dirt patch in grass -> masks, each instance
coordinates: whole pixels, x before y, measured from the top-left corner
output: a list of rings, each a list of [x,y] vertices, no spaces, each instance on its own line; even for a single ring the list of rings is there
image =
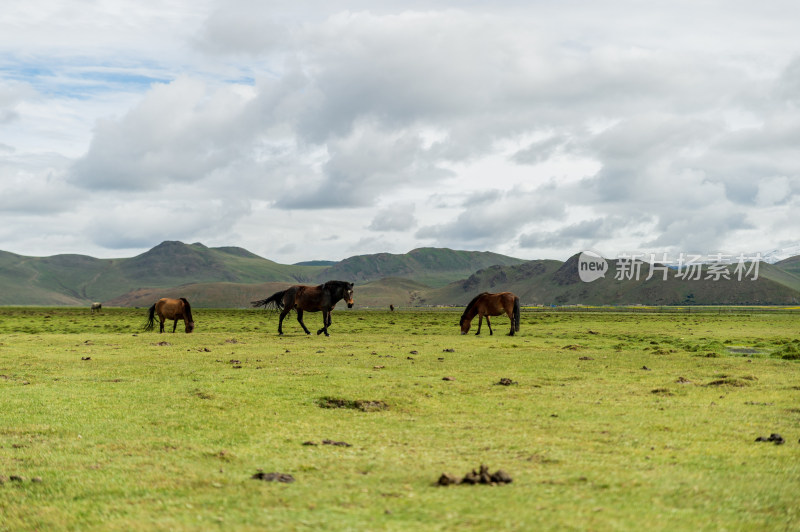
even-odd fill
[[[746,377],[741,378],[729,377],[726,376],[709,382],[705,386],[720,386],[743,387],[750,386],[750,381],[754,379]]]
[[[273,482],[275,481],[283,483],[292,483],[295,481],[294,477],[290,474],[273,472],[269,473],[266,473],[262,470],[258,470],[255,474],[251,476],[251,479]]]
[[[322,445],[326,445],[344,447],[352,447],[352,444],[342,441],[338,441],[327,439],[322,439]],[[306,441],[301,444],[307,446],[315,446],[320,445],[314,441]]]
[[[329,409],[340,408],[357,410],[365,412],[369,412],[380,411],[389,409],[389,405],[383,401],[379,400],[354,400],[342,398],[328,397],[322,397],[317,402],[318,406]]]
[[[666,388],[657,388],[652,390],[651,391],[652,394],[656,394],[670,396],[674,394],[668,389]]]

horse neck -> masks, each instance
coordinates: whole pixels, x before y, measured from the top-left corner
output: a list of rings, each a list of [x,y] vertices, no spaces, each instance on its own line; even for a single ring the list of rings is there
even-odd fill
[[[476,316],[478,312],[477,308],[477,304],[474,302],[467,307],[462,315],[461,321],[468,320],[472,320]]]
[[[326,295],[330,298],[331,304],[334,304],[340,300],[344,298],[345,289],[343,285],[339,283],[333,282],[328,282],[323,285],[323,290]]]

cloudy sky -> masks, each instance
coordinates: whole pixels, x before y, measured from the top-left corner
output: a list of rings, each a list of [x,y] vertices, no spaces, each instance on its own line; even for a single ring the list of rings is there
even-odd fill
[[[401,253],[423,246],[492,251],[526,259],[563,258],[590,248],[611,257],[628,252],[751,253],[800,242],[800,73],[799,4],[793,0],[546,1],[542,0],[343,1],[329,0],[11,0],[0,18],[0,250],[35,256],[76,253],[108,258],[134,256],[166,240],[238,246],[282,263],[382,252]]]

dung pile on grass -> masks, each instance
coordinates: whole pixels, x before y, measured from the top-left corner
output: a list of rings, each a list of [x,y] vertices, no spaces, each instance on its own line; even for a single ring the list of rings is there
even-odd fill
[[[769,437],[760,436],[754,440],[757,442],[772,442],[777,445],[781,445],[785,443],[784,438],[780,434],[776,433],[772,433]]]
[[[494,474],[489,474],[489,468],[481,463],[478,471],[473,470],[460,479],[457,477],[448,473],[443,473],[437,481],[437,485],[441,486],[445,486],[461,484],[475,485],[479,484],[486,485],[499,485],[511,483],[513,480],[509,474],[502,470],[497,470]]]

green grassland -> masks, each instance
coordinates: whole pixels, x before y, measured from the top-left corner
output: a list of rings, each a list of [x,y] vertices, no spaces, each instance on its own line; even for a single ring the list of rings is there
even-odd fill
[[[0,502],[0,530],[800,530],[800,343],[798,311],[724,311],[624,312],[525,310],[519,335],[507,337],[508,319],[493,318],[494,335],[458,335],[459,310],[334,311],[330,337],[304,335],[292,314],[277,337],[277,315],[259,310],[196,310],[194,334],[142,333],[146,310],[110,308],[92,316],[85,308],[0,308]],[[512,484],[436,486],[442,472],[460,476],[482,464],[508,472]],[[268,482],[250,478],[259,470],[293,475],[294,483]],[[771,433],[781,433],[784,445],[754,440]],[[305,314],[311,331],[320,327],[321,314]],[[351,445],[324,445],[326,439]]]

